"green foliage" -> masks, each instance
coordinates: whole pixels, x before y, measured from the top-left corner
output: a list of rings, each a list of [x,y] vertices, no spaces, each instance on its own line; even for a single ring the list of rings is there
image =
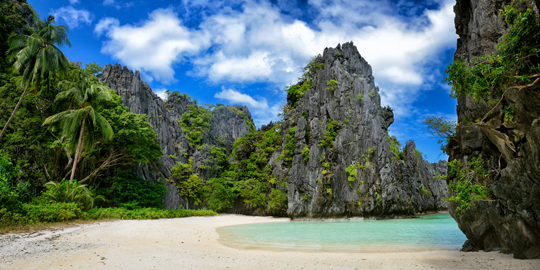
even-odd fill
[[[71,219],[75,219],[84,217],[83,209],[80,208],[80,205],[74,202],[55,202],[50,204],[29,204],[25,205],[26,211],[26,222],[32,224],[53,222],[68,221]]]
[[[192,161],[192,157],[190,157],[188,163],[182,163],[178,162],[176,165],[171,168],[171,173],[174,180],[179,181],[187,180],[192,173],[193,175]]]
[[[335,80],[332,79],[328,81],[327,84],[326,90],[335,91],[336,87],[337,85],[338,87],[339,82]]]
[[[375,146],[370,147],[367,151],[368,155],[368,157],[372,157],[373,152],[374,154]]]
[[[382,196],[377,192],[374,193],[375,197],[375,202],[377,207],[381,207],[382,205]]]
[[[203,183],[202,179],[200,179],[198,174],[191,174],[188,178],[187,180],[180,182],[180,195],[183,197],[193,200],[195,205],[198,205],[201,201],[200,197],[203,193]]]
[[[453,86],[451,96],[455,98],[465,96],[469,96],[478,101],[483,100],[490,103],[492,98],[500,99],[506,89],[513,88],[521,89],[532,82],[534,78],[538,77],[540,72],[540,65],[538,61],[540,50],[540,36],[536,34],[540,31],[540,26],[536,21],[532,10],[528,9],[524,12],[518,12],[518,1],[505,6],[501,15],[510,28],[507,33],[503,35],[502,40],[497,46],[498,53],[475,58],[469,64],[457,58],[446,70],[447,77],[442,80]]]
[[[371,89],[368,95],[369,95],[369,96],[372,100],[375,96],[375,89]]]
[[[504,119],[505,122],[510,122],[512,121],[514,117],[513,114],[514,112],[511,108],[507,107],[503,107]]]
[[[446,200],[450,202],[458,204],[455,210],[459,215],[463,215],[470,208],[472,203],[477,200],[481,200],[490,199],[490,188],[485,186],[486,181],[487,183],[486,170],[483,168],[484,162],[481,155],[473,158],[468,163],[464,163],[456,159],[449,163],[450,173],[455,175],[455,182],[449,184],[449,190],[454,194]]]
[[[320,58],[316,56],[312,58],[308,64],[303,68],[303,72],[302,77],[298,80],[303,81],[311,80],[315,74],[317,72],[323,68],[324,68],[324,63],[317,63]]]
[[[352,187],[352,181],[353,183],[356,179],[357,175],[357,166],[354,164],[350,164],[346,169],[346,171],[348,178],[347,178],[349,182],[351,189]]]
[[[149,219],[172,218],[178,218],[196,216],[205,216],[218,215],[214,211],[202,209],[198,210],[181,209],[173,210],[169,209],[145,208],[141,208],[130,210],[123,208],[95,208],[87,212],[86,219],[92,220],[109,219]]]
[[[319,146],[322,147],[330,147],[332,146],[334,142],[338,132],[339,132],[340,126],[339,122],[338,122],[334,120],[330,120],[325,129],[324,134],[323,140],[320,141]]]
[[[182,130],[186,135],[188,142],[193,146],[200,146],[201,141],[204,133],[208,132],[210,128],[210,122],[212,118],[212,113],[208,110],[202,107],[194,105],[188,105],[187,107],[188,111],[181,115],[180,125]]]
[[[306,163],[309,159],[310,151],[310,149],[306,144],[303,149],[301,154],[302,154],[304,161],[306,161]]]
[[[199,175],[194,173],[193,166],[192,157],[190,157],[187,164],[183,163],[177,163],[171,170],[172,175],[175,182],[176,182],[180,192],[180,196],[187,198],[192,201],[197,205],[201,203],[201,198],[203,194],[204,189],[204,185],[203,181],[199,177]]]
[[[418,150],[416,149],[414,150],[417,161],[419,161],[421,156],[422,156],[422,153]]]
[[[292,162],[292,157],[293,157],[296,146],[297,139],[294,136],[297,127],[296,126],[288,130],[288,134],[286,134],[285,139],[286,142],[283,149],[283,153],[284,161],[287,162]]]
[[[434,117],[429,117],[425,119],[423,123],[427,126],[427,129],[429,133],[439,138],[438,143],[441,147],[442,153],[447,153],[447,146],[451,140],[455,138],[455,134],[457,125],[456,121],[451,121],[446,119],[442,117],[436,117],[432,116]]]
[[[102,72],[105,69],[103,68],[105,67],[101,66],[94,61],[94,62],[89,63],[85,65],[84,72],[95,76]]]
[[[305,93],[308,90],[312,88],[312,80],[310,79],[305,80],[307,81],[302,81],[294,85],[292,85],[286,88],[286,92],[291,95],[293,95],[298,99],[300,99]]]
[[[362,102],[364,95],[360,94],[358,94],[357,97],[359,104],[362,104]]]
[[[392,153],[396,156],[391,159],[403,160],[404,159],[404,155],[401,149],[401,145],[400,143],[395,136],[390,137],[387,133],[387,140],[389,141],[390,145],[390,149]]]
[[[238,196],[238,191],[235,185],[235,181],[229,177],[225,176],[220,177],[222,178],[212,178],[207,181],[204,187],[204,192],[208,205],[211,210],[218,211],[224,209],[232,208],[235,200]]]
[[[268,208],[271,212],[284,214],[286,211],[288,206],[287,203],[287,194],[278,189],[272,189],[269,195]]]
[[[86,211],[91,209],[94,205],[94,200],[104,200],[105,198],[100,195],[95,196],[95,192],[91,187],[87,187],[86,185],[78,183],[76,180],[72,181],[68,181],[64,179],[60,182],[49,182],[44,185],[48,189],[43,193],[43,197],[47,200],[52,203],[74,203],[82,210]]]
[[[421,183],[421,192],[425,195],[431,195],[431,192],[429,190],[425,189],[425,187],[423,183]]]
[[[139,177],[135,177],[127,174],[120,174],[120,175],[107,179],[111,186],[102,190],[99,192],[109,199],[107,202],[115,206],[121,206],[133,209],[142,207],[163,208],[163,204],[162,200],[163,196],[167,191],[162,182],[154,184]]]

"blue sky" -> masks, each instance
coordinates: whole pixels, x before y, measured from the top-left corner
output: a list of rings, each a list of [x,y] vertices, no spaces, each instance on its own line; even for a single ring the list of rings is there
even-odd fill
[[[301,69],[314,56],[323,52],[325,47],[334,47],[339,43],[353,41],[362,55],[372,67],[376,83],[380,88],[383,106],[388,105],[394,110],[395,122],[390,128],[390,134],[396,136],[403,145],[409,139],[414,139],[418,148],[430,162],[448,158],[439,151],[436,139],[426,132],[422,122],[427,116],[442,116],[455,120],[456,101],[449,97],[450,88],[442,82],[445,69],[452,59],[457,37],[454,28],[453,0],[408,1],[402,0],[340,0],[336,1],[314,0],[295,1],[291,0],[152,0],[27,0],[43,18],[51,13],[57,17],[57,24],[68,26],[72,47],[61,48],[71,61],[80,61],[84,64],[95,61],[101,65],[119,63],[133,70],[138,70],[158,95],[165,97],[165,90],[184,92],[203,104],[243,104],[248,106],[258,127],[276,119],[281,107],[286,101],[285,86],[296,83],[301,74]]]

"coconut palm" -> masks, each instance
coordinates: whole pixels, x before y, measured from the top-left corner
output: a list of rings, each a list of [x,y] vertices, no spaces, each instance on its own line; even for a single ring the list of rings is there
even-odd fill
[[[19,34],[10,37],[9,42],[10,48],[8,51],[8,57],[11,61],[15,61],[12,67],[13,71],[22,75],[21,86],[26,87],[7,122],[6,122],[0,135],[0,141],[21,104],[23,99],[32,84],[35,88],[36,93],[43,79],[48,79],[52,76],[66,76],[70,63],[58,47],[64,45],[72,46],[68,39],[67,28],[64,26],[54,26],[55,21],[54,16],[50,16],[43,22],[38,20],[35,27],[35,31],[31,35]]]
[[[96,137],[96,130],[100,128],[103,140],[111,140],[113,137],[113,131],[107,120],[96,111],[101,102],[113,100],[109,89],[104,85],[96,81],[95,77],[88,75],[83,72],[75,70],[71,82],[63,81],[59,83],[59,87],[62,91],[55,97],[54,109],[61,112],[49,117],[44,121],[43,125],[51,125],[55,127],[60,126],[62,130],[62,137],[67,139],[70,155],[75,150],[75,155],[71,173],[70,182],[73,180],[77,165],[81,158],[83,148],[89,149],[94,144]]]

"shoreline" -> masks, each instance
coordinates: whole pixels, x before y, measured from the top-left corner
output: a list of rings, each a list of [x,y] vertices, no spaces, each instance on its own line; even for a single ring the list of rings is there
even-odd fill
[[[455,250],[344,253],[319,251],[315,252],[288,251],[277,251],[254,249],[239,249],[225,246],[220,243],[216,228],[235,225],[274,222],[289,222],[290,218],[258,217],[226,214],[216,216],[150,220],[124,220],[103,222],[56,230],[49,230],[29,233],[0,235],[0,269],[93,269],[98,267],[105,269],[177,269],[181,268],[194,269],[330,269],[395,269],[399,268],[416,269],[540,269],[540,260],[518,260],[509,255],[493,252],[460,252]]]

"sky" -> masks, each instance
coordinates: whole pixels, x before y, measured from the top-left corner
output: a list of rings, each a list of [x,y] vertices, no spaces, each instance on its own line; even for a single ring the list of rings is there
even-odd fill
[[[43,19],[48,15],[55,15],[57,25],[67,25],[72,46],[61,48],[70,61],[80,61],[83,65],[94,61],[101,65],[118,63],[132,70],[139,70],[143,78],[161,98],[166,98],[165,90],[185,92],[201,104],[240,104],[248,106],[257,127],[277,119],[282,106],[286,101],[285,87],[297,82],[305,65],[325,48],[351,41],[356,45],[360,53],[372,67],[376,85],[380,88],[382,106],[390,105],[396,118],[389,130],[404,146],[407,140],[414,140],[417,148],[429,162],[448,158],[441,151],[436,138],[430,135],[422,123],[428,116],[442,116],[451,120],[456,120],[456,101],[449,97],[450,87],[442,82],[444,71],[453,58],[457,37],[454,26],[453,0],[381,0],[377,1],[361,0],[176,0],[27,0]]]

